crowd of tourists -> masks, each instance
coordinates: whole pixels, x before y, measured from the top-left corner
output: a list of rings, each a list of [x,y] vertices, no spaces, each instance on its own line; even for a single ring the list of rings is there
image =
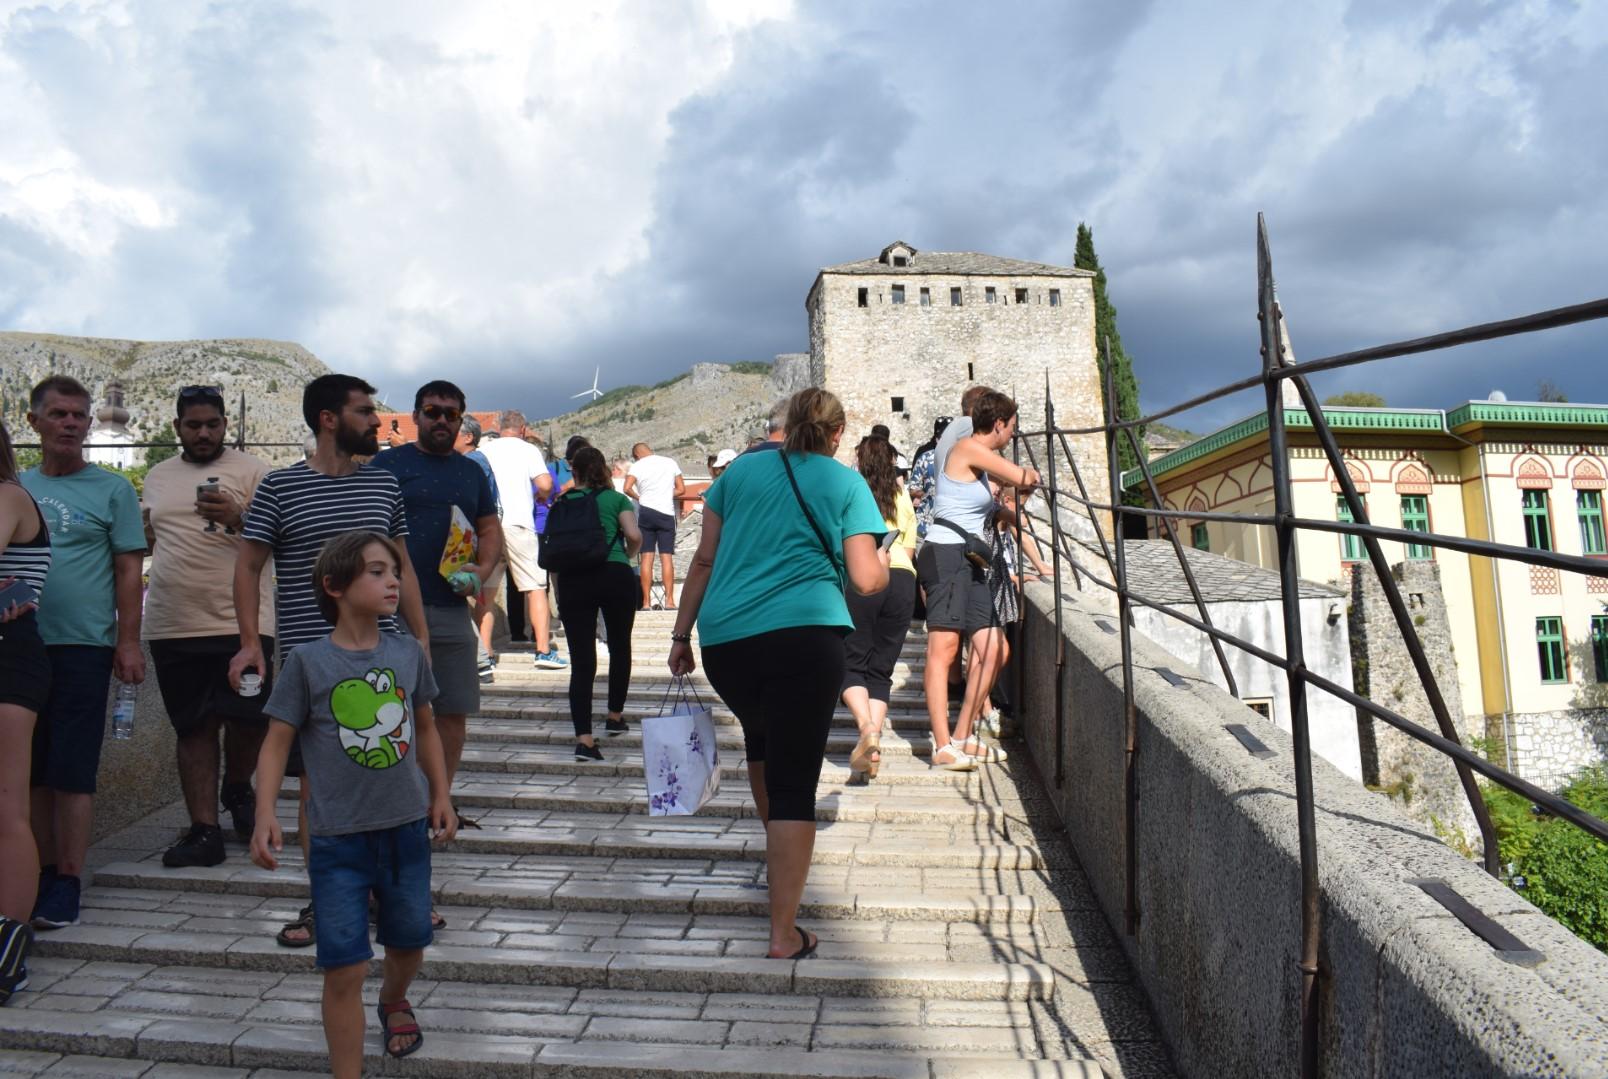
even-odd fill
[[[230,444],[224,396],[215,385],[179,389],[173,422],[181,453],[150,468],[139,496],[125,478],[86,460],[91,397],[72,377],[50,376],[32,389],[27,419],[39,438],[40,465],[19,474],[9,435],[0,424],[0,1004],[24,986],[31,935],[76,924],[111,683],[130,688],[146,680],[143,638],[177,743],[177,767],[190,828],[161,858],[166,867],[215,866],[227,857],[220,808],[259,866],[276,868],[284,837],[275,809],[287,776],[297,777],[298,839],[313,899],[276,937],[283,947],[314,947],[325,978],[325,1030],[336,1074],[358,1074],[371,921],[385,953],[379,1012],[387,1053],[406,1056],[423,1041],[405,993],[442,918],[430,905],[430,843],[463,827],[449,795],[483,686],[496,678],[493,621],[506,582],[510,620],[522,615],[538,670],[567,670],[576,760],[603,760],[592,710],[600,638],[609,655],[603,736],[626,732],[633,624],[639,610],[674,610],[669,672],[690,674],[694,627],[708,680],[742,725],[751,791],[766,830],[773,958],[808,957],[819,941],[795,921],[814,846],[816,793],[833,713],[841,699],[859,727],[850,769],[874,780],[896,667],[914,617],[927,619],[926,694],[935,767],[961,771],[1005,756],[993,741],[1011,704],[996,684],[1011,647],[1022,558],[1043,569],[1035,550],[1016,551],[1014,515],[1039,478],[1000,454],[1014,432],[1016,406],[1005,394],[975,386],[908,463],[879,426],[855,443],[852,468],[836,461],[847,425],[841,403],[826,390],[805,389],[772,409],[763,438],[709,458],[712,485],[693,494],[675,461],[640,442],[615,462],[579,434],[551,461],[520,411],[498,412],[495,432],[481,430],[457,385],[431,380],[415,392],[411,443],[394,426],[382,447],[374,386],[352,375],[326,374],[304,387],[307,459],[276,469]],[[674,557],[678,522],[697,507],[702,531],[677,603]],[[953,729],[947,708],[953,680],[962,703]],[[553,640],[551,596],[570,656]]]

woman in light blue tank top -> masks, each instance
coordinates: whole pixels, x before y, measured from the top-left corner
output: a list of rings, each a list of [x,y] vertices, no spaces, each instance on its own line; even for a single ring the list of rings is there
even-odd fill
[[[918,577],[926,597],[928,620],[927,662],[924,682],[933,742],[932,764],[947,770],[971,770],[981,761],[1003,761],[1004,752],[972,735],[973,725],[1009,653],[1003,629],[996,613],[987,572],[969,562],[964,555],[966,538],[958,529],[992,546],[992,518],[995,506],[988,479],[1028,491],[1039,483],[1037,471],[1017,465],[999,454],[1015,433],[1017,406],[1009,396],[989,389],[976,397],[971,407],[972,433],[958,440],[943,461],[936,461],[935,516],[917,560]],[[950,671],[958,659],[963,634],[972,642],[972,658],[968,666],[965,691],[952,738],[948,722],[948,688]]]

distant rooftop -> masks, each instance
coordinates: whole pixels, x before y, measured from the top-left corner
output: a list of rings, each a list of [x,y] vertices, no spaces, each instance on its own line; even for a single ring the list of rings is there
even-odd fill
[[[1281,598],[1280,576],[1277,572],[1217,554],[1186,546],[1184,552],[1205,602],[1235,602],[1276,601]],[[1172,606],[1194,603],[1171,543],[1166,540],[1128,540],[1124,545],[1130,588],[1139,597]],[[1302,579],[1299,594],[1303,598],[1342,598],[1345,594],[1339,588]]]
[[[927,274],[964,275],[1094,277],[1091,271],[1008,258],[973,252],[952,252],[920,251],[899,240],[884,249],[877,257],[826,267],[821,273],[868,275],[900,275],[907,276]]]

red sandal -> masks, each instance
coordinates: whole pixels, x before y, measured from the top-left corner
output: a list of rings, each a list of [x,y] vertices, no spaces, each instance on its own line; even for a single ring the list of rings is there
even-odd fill
[[[383,1034],[383,1047],[386,1053],[395,1058],[401,1058],[411,1054],[419,1049],[424,1039],[422,1032],[415,1021],[391,1025],[387,1023],[388,1016],[401,1012],[412,1014],[413,1008],[405,998],[393,1003],[378,1002],[377,1011]],[[402,1049],[396,1052],[391,1049],[392,1038],[411,1036],[416,1039]]]

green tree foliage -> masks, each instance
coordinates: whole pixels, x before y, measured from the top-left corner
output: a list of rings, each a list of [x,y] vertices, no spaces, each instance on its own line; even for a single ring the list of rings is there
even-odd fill
[[[1342,407],[1382,408],[1387,406],[1385,398],[1375,393],[1355,391],[1331,395],[1322,400],[1323,405]]]
[[[1523,877],[1525,884],[1522,894],[1544,912],[1599,949],[1608,952],[1608,846],[1566,821],[1534,813],[1528,800],[1499,787],[1486,786],[1483,793],[1497,831],[1501,859],[1515,878]],[[1582,771],[1561,791],[1563,798],[1601,819],[1608,819],[1608,766],[1599,765]]]
[[[1105,406],[1106,349],[1109,342],[1109,361],[1113,364],[1117,415],[1124,420],[1140,416],[1138,387],[1130,359],[1123,347],[1117,325],[1117,313],[1108,296],[1107,279],[1096,254],[1091,229],[1081,221],[1077,230],[1074,266],[1095,272],[1094,287],[1096,347],[1101,381],[1102,405]],[[1124,471],[1138,467],[1139,461],[1125,435],[1119,434],[1117,445],[1119,464]],[[1136,489],[1122,494],[1127,504],[1143,504],[1145,500]],[[1142,440],[1145,432],[1143,427],[1134,430],[1135,437]]]
[[[144,467],[148,469],[176,455],[179,451],[175,433],[171,426],[164,425],[151,438],[152,445],[146,449]]]

